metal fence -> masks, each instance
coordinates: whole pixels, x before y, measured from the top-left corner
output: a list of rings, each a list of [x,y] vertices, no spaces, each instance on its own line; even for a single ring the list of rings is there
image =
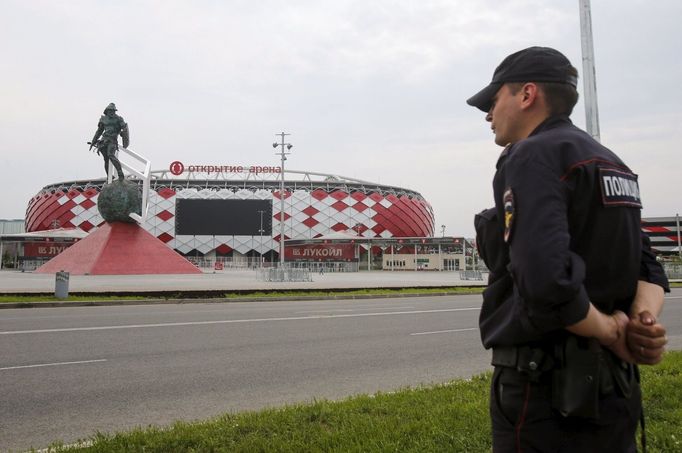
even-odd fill
[[[682,264],[678,263],[663,263],[663,266],[668,279],[682,279]]]
[[[291,268],[304,269],[308,269],[310,272],[322,274],[327,273],[336,273],[359,272],[359,262],[312,262],[289,262],[285,265]]]
[[[19,261],[19,268],[22,272],[27,271],[33,271],[44,264],[52,258],[37,258],[32,260],[26,259]]]
[[[482,271],[467,270],[465,271],[460,271],[460,279],[463,280],[471,280],[482,281],[484,280]]]
[[[311,282],[312,280],[310,269],[304,268],[279,267],[277,268],[262,268],[258,269],[258,278],[260,281],[271,282]]]
[[[229,257],[218,257],[210,258],[186,256],[185,258],[196,266],[203,269],[252,269],[260,267],[261,263],[258,258],[242,257],[236,259]],[[263,263],[263,265],[269,265],[272,263]]]
[[[193,257],[189,256],[185,258],[204,271],[214,270],[255,270],[280,268],[280,262],[262,262],[257,258],[242,257],[234,259],[229,257],[208,258],[202,257]],[[360,271],[358,262],[326,262],[304,261],[291,261],[284,264],[286,269],[304,269],[312,273],[325,274],[323,273],[356,272]]]

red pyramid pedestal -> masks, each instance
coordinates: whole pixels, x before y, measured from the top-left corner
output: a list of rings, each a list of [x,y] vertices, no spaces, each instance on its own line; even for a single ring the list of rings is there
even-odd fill
[[[150,274],[201,274],[201,270],[137,224],[120,222],[105,223],[85,238],[76,243],[37,269],[35,273],[55,273],[59,271],[66,271],[73,275],[127,275]]]

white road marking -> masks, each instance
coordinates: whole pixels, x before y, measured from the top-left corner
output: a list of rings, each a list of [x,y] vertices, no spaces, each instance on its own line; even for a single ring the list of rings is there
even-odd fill
[[[316,313],[320,313],[341,312],[349,312],[356,311],[353,309],[331,309],[327,310],[318,310],[302,311],[294,312],[298,314]]]
[[[375,310],[393,310],[398,308],[401,309],[413,309],[413,306],[396,306],[392,307],[358,307],[350,309],[338,309],[318,310],[300,311],[294,312],[298,314],[315,313],[321,313],[342,312],[350,312],[354,311],[374,309]]]
[[[363,317],[423,314],[480,310],[480,307],[467,308],[445,309],[386,312],[327,315],[322,315],[291,317],[264,318],[246,319],[184,322],[167,323],[102,326],[46,329],[7,331],[0,331],[0,335],[9,335],[65,332],[92,331],[144,328],[161,327],[170,327],[225,324],[252,323],[259,322],[306,320]]]
[[[108,359],[96,359],[94,360],[78,361],[49,363],[39,364],[20,366],[8,367],[4,367],[0,368],[0,371],[20,369],[56,366],[68,365],[83,364],[101,362],[106,362]]]
[[[437,331],[425,332],[412,333],[410,334],[411,336],[422,335],[429,335],[434,334],[449,333],[456,332],[471,331],[475,331],[480,330],[477,328],[466,328],[462,329],[454,329]]]

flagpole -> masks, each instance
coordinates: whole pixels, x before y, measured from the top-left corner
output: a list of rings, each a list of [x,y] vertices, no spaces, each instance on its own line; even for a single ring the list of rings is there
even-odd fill
[[[586,127],[587,131],[595,140],[600,141],[600,134],[597,98],[596,79],[591,18],[591,13],[590,0],[580,0],[580,11],[581,39],[583,70],[584,92],[584,98],[586,117]]]

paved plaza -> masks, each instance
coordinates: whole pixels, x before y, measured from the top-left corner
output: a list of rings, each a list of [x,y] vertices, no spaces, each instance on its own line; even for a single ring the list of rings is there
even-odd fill
[[[308,289],[386,288],[417,287],[438,287],[484,285],[482,280],[463,280],[459,272],[415,271],[366,271],[347,273],[311,273],[312,281],[304,282],[267,282],[260,280],[258,270],[226,270],[194,275],[125,275],[69,276],[69,292],[129,292],[251,290]],[[0,293],[36,293],[53,292],[55,288],[55,275],[3,270],[0,274]]]

